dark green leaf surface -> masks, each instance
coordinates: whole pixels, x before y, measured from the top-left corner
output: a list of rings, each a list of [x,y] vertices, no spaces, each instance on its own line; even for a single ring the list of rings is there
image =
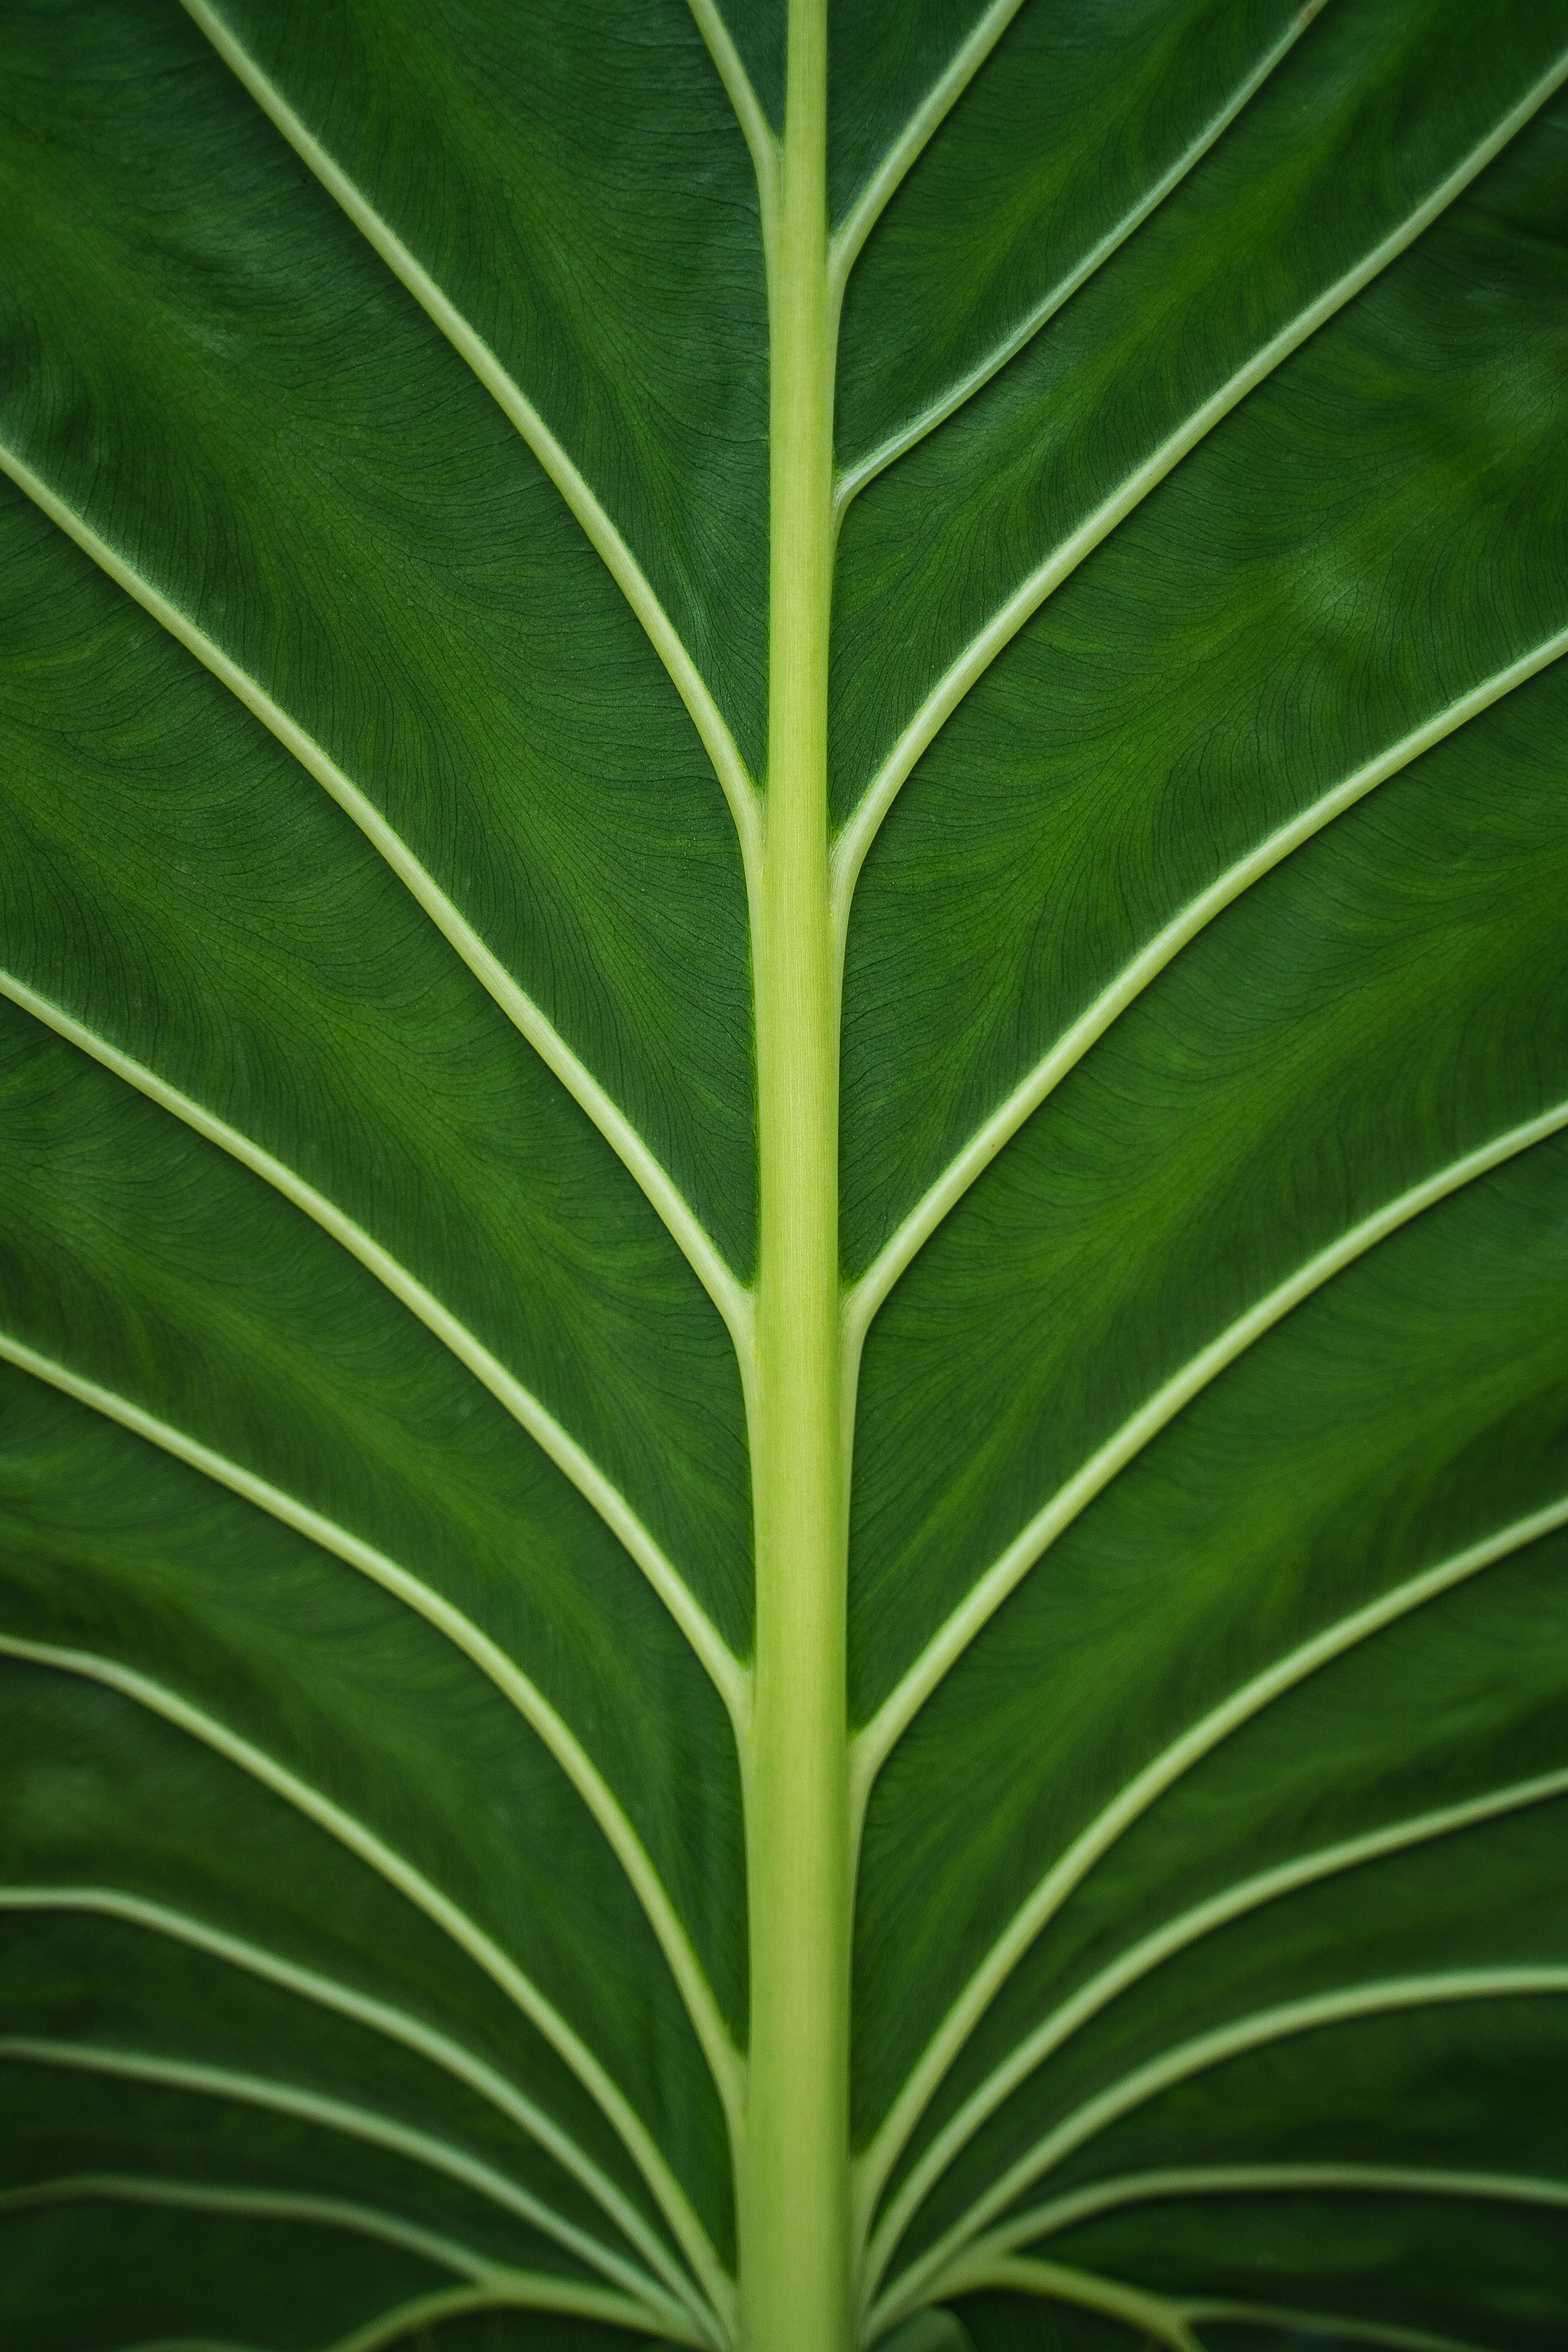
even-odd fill
[[[28,2352],[615,2352],[721,2304],[737,2233],[723,2075],[747,2041],[746,1879],[732,1700],[753,1625],[743,1317],[758,1245],[747,882],[731,802],[767,764],[769,349],[758,184],[702,25],[682,0],[229,0],[220,21],[315,172],[178,0],[16,0],[0,34],[0,2336]],[[1558,0],[835,0],[829,198],[854,235],[910,123],[931,119],[848,276],[839,347],[831,765],[847,926],[841,1249],[859,1377],[850,1532],[850,1706],[868,1799],[858,1885],[852,2097],[869,2192],[868,2330],[907,2352],[1272,2352],[1310,2341],[1553,2352],[1568,2328],[1568,573],[1564,573],[1568,9]],[[724,16],[767,119],[784,116],[784,7],[731,0]],[[404,247],[530,405],[524,432],[389,264]],[[380,249],[327,184],[335,164],[385,230]]]

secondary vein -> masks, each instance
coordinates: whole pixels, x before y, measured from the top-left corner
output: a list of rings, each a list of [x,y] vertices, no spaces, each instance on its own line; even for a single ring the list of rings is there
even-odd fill
[[[1175,1955],[1242,1916],[1331,1877],[1568,1794],[1568,1769],[1485,1793],[1482,1797],[1401,1821],[1255,1874],[1183,1913],[1124,1951],[1060,2003],[982,2083],[933,2139],[890,2203],[867,2252],[868,2290],[871,2292],[914,2214],[960,2152],[1019,2085],[1111,2001]],[[1091,1864],[1080,1854],[1078,1878],[1052,1872],[1009,1925],[928,2046],[868,2157],[859,2193],[862,2212],[874,2201],[915,2123],[1011,1972]],[[1008,2243],[1026,2243],[1042,2231],[1010,2226]]]
[[[1568,1967],[1548,1965],[1498,1968],[1428,1974],[1352,1986],[1259,2011],[1195,2037],[1148,2062],[1081,2105],[1016,2161],[944,2235],[900,2277],[872,2317],[875,2324],[882,2308],[906,2307],[913,2292],[936,2297],[944,2293],[948,2270],[987,2221],[1002,2211],[1029,2185],[1125,2115],[1187,2079],[1250,2052],[1340,2023],[1424,2007],[1458,2005],[1478,2000],[1568,1997]]]
[[[1020,9],[1023,0],[993,0],[876,168],[852,208],[832,237],[829,249],[829,286],[835,314],[849,273],[875,224],[925,147],[989,57]]]
[[[1306,1298],[1361,1255],[1428,1208],[1521,1152],[1568,1127],[1568,1103],[1561,1103],[1458,1159],[1349,1229],[1236,1320],[1168,1380],[1047,1503],[974,1585],[928,1643],[852,1745],[851,1770],[859,1817],[877,1772],[910,1722],[991,1617],[1054,1542],[1143,1448],[1205,1387]]]
[[[670,2302],[656,2281],[491,2166],[438,2136],[331,2095],[232,2069],[144,2053],[97,2047],[44,2037],[11,2035],[0,2038],[0,2060],[55,2065],[155,2084],[252,2105],[337,2131],[439,2172],[549,2236],[648,2306],[662,2309],[684,2322],[687,2313]]]
[[[691,2282],[633,2203],[560,2123],[481,2058],[424,2020],[392,2004],[166,1905],[119,1889],[87,1886],[0,1885],[0,1912],[79,1912],[124,1922],[179,1943],[281,1989],[408,2048],[477,2095],[539,2146],[592,2197],[617,2230],[679,2297],[690,2298]]]
[[[836,488],[836,513],[840,520],[848,505],[867,484],[954,415],[1033,340],[1189,174],[1262,87],[1321,10],[1325,0],[1315,0],[1294,16],[1284,36],[1270,47],[1164,173],[1089,252],[985,356],[953,383],[944,394],[842,473]]]
[[[98,1683],[155,1714],[225,1759],[326,1832],[417,1908],[482,1970],[557,2053],[599,2107],[637,2166],[715,2307],[723,2310],[732,2288],[703,2229],[665,2158],[634,2108],[597,2058],[534,1982],[468,1915],[369,1827],[267,1752],[150,1676],[100,1654],[0,1633],[0,1654]]]
[[[231,2188],[168,2179],[157,2176],[92,2173],[61,2177],[0,2191],[0,2213],[27,2211],[53,2204],[83,2201],[125,2202],[268,2220],[299,2221],[375,2238],[475,2281],[503,2275],[502,2267],[469,2248],[397,2216],[347,2200],[295,2190]]]
[[[516,1662],[463,1612],[419,1578],[331,1519],[126,1399],[0,1332],[0,1356],[192,1466],[337,1557],[413,1610],[478,1667],[537,1734],[591,1812],[638,1900],[674,1976],[733,2130],[740,2131],[743,2068],[692,1947],[650,1858],[608,1785],[563,1718]]]
[[[1157,2171],[1099,2181],[1026,2214],[985,2242],[1036,2243],[1087,2220],[1123,2205],[1194,2197],[1313,2192],[1431,2196],[1522,2203],[1568,2209],[1568,2182],[1531,2176],[1447,2171],[1419,2167],[1321,2162],[1289,2164],[1242,2164]]]
[[[753,1352],[752,1300],[668,1174],[637,1130],[536,1004],[521,989],[381,814],[309,734],[244,670],[68,505],[15,452],[0,445],[0,468],[111,578],[229,689],[263,724],[358,827],[502,1012],[576,1101],[637,1181],[687,1258],[725,1322],[736,1349],[743,1381],[749,1381]]]
[[[437,2292],[410,2300],[337,2340],[326,2352],[380,2352],[417,2331],[433,2329],[447,2319],[494,2310],[545,2310],[587,2317],[688,2345],[710,2346],[713,2339],[682,2326],[672,2329],[668,2319],[655,2310],[618,2294],[539,2274],[515,2273],[478,2285]],[[176,2347],[142,2347],[140,2352],[176,2352]],[[206,2347],[191,2347],[187,2352],[207,2352]]]
[[[181,0],[190,16],[313,174],[468,365],[540,462],[608,570],[653,646],[695,726],[728,802],[749,873],[761,848],[759,798],[712,694],[622,535],[567,452],[500,362],[435,281],[308,128],[206,0]]]
[[[0,992],[254,1172],[327,1232],[453,1353],[559,1467],[615,1534],[675,1620],[712,1681],[738,1731],[745,1724],[750,1679],[651,1532],[595,1462],[528,1389],[389,1252],[286,1164],[15,976],[0,969]]]
[[[691,13],[733,110],[752,159],[758,190],[761,234],[771,292],[775,255],[782,156],[781,144],[766,118],[716,0],[689,0]]]
[[[1347,777],[1239,859],[1173,918],[1114,978],[973,1135],[900,1225],[845,1299],[845,1328],[851,1375],[871,1320],[921,1249],[999,1152],[1117,1020],[1198,934],[1257,883],[1376,788],[1568,653],[1568,629],[1564,627],[1483,680]]]
[[[1171,434],[1076,530],[1034,569],[959,654],[905,728],[835,843],[833,865],[836,920],[843,932],[857,879],[872,840],[916,762],[990,665],[1048,597],[1206,435],[1312,334],[1394,260],[1437,218],[1568,78],[1567,54],[1536,82],[1494,128],[1400,225],[1258,350]]]

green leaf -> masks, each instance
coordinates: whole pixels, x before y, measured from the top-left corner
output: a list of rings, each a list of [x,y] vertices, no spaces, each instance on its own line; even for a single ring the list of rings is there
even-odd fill
[[[1568,2324],[1568,1954],[1560,1862],[1568,1797],[1568,1033],[1564,1033],[1568,0],[17,0],[0,32],[0,2334],[34,2352],[607,2352],[652,2341],[739,2352],[1277,2352],[1304,2343],[1552,2352]]]

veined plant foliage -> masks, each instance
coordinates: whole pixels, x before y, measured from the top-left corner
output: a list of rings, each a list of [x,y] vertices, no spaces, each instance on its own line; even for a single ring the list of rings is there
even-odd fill
[[[1568,2342],[1568,0],[12,0],[3,14],[0,1023],[0,2340],[18,2352],[629,2352],[651,2339],[726,2352],[1278,2352],[1304,2344],[1542,2352]]]

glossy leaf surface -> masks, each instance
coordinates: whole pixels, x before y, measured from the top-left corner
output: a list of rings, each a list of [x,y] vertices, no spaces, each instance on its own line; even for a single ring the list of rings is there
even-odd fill
[[[752,2341],[742,2270],[760,1261],[754,926],[766,902],[771,446],[786,25],[773,0],[16,0],[0,34],[0,2326],[26,2352],[610,2352]],[[843,960],[839,1202],[848,1500],[847,1841],[860,1830],[850,2024],[853,2283],[859,2338],[895,2352],[1270,2352],[1304,2341],[1549,2352],[1568,2326],[1568,7],[1561,0],[835,0],[826,28],[837,537],[824,717]]]

